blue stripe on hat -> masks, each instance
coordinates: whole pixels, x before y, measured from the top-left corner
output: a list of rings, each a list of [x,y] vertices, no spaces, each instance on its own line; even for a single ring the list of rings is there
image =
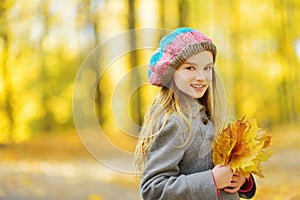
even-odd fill
[[[148,72],[148,79],[151,77],[152,73],[152,72],[149,67]]]
[[[154,66],[162,56],[162,51],[160,49],[155,53],[153,54],[150,60],[150,66]]]

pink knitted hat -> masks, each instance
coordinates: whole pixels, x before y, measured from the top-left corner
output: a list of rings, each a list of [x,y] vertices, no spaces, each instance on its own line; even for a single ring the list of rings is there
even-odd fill
[[[213,55],[213,60],[215,61],[217,51],[216,47],[209,38],[199,31],[191,28],[178,28],[163,38],[160,43],[160,47],[155,51],[150,60],[150,67],[148,73],[149,82],[154,85],[161,87],[163,86],[167,86],[172,78],[175,71],[186,59],[195,54],[205,50],[211,51]]]

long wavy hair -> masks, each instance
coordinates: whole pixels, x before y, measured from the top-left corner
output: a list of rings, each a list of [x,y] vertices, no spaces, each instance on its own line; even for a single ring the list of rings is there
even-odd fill
[[[172,80],[169,87],[162,87],[158,94],[149,108],[145,114],[142,128],[140,134],[139,140],[136,147],[135,154],[135,169],[137,177],[140,178],[145,167],[146,167],[148,151],[152,143],[157,136],[164,128],[171,114],[175,112],[182,117],[188,128],[188,134],[187,140],[184,144],[188,142],[189,136],[190,138],[191,115],[185,116],[182,112],[182,106],[181,99],[178,95],[180,92]],[[203,96],[204,97],[199,98],[198,100],[201,105],[205,107],[208,119],[209,119],[213,122],[216,132],[219,132],[223,126],[225,113],[225,92],[223,86],[222,80],[216,71],[214,66],[213,71],[212,82]],[[157,130],[157,124],[161,123],[162,118],[163,120],[162,124]]]

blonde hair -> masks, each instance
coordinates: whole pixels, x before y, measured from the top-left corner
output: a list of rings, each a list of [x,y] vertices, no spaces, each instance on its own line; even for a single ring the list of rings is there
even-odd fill
[[[137,177],[140,178],[143,171],[146,166],[147,161],[147,157],[148,151],[152,143],[157,136],[164,128],[168,120],[172,113],[176,112],[183,119],[186,124],[188,128],[188,134],[186,142],[181,146],[184,146],[188,141],[190,137],[190,133],[191,111],[187,117],[183,115],[181,107],[181,98],[177,95],[182,92],[180,92],[175,85],[173,81],[171,81],[170,87],[162,87],[160,91],[154,100],[152,104],[148,110],[145,115],[143,124],[142,128],[140,132],[140,137],[136,147],[135,154],[135,168]],[[219,85],[220,77],[217,76],[214,69],[212,83],[202,98],[198,99],[200,104],[202,104],[206,109],[208,117],[213,123],[216,131],[220,131],[222,124],[222,113],[224,113],[222,109],[222,104],[219,93],[221,87]],[[160,123],[163,118],[162,126],[160,126],[158,130],[154,128]]]

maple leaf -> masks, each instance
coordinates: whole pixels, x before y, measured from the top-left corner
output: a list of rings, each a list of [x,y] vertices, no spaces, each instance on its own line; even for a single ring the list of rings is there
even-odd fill
[[[261,162],[267,161],[270,156],[268,149],[270,145],[271,141],[271,136],[266,133],[265,131],[258,127],[255,119],[247,119],[246,121],[244,116],[241,120],[235,120],[228,124],[215,139],[212,144],[213,154],[213,161],[215,165],[220,164],[227,165],[229,164],[233,172],[238,172],[242,175],[248,178],[251,173],[263,178],[264,176],[262,172],[261,166]]]

